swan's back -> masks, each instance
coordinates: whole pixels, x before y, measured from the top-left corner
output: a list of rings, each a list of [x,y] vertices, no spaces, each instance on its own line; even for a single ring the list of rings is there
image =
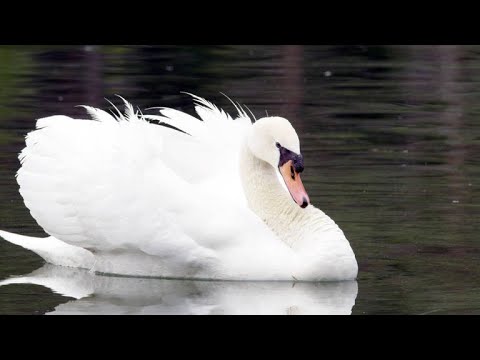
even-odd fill
[[[194,261],[200,257],[213,258],[213,253],[207,249],[208,242],[215,241],[214,232],[221,236],[227,225],[219,224],[224,219],[215,219],[214,211],[222,210],[225,215],[238,210],[233,203],[241,204],[239,184],[234,181],[221,181],[224,188],[213,194],[208,192],[210,182],[220,182],[219,178],[235,178],[234,167],[221,171],[221,166],[213,171],[209,162],[219,162],[219,157],[232,156],[232,149],[225,148],[223,152],[203,141],[200,132],[203,122],[188,115],[166,108],[165,113],[173,118],[155,117],[167,123],[172,122],[178,127],[198,133],[194,136],[166,127],[150,123],[127,104],[127,113],[123,116],[114,117],[103,111],[86,107],[94,119],[89,120],[75,119],[64,116],[54,116],[38,120],[36,130],[28,134],[25,148],[20,155],[21,167],[17,175],[20,191],[32,215],[48,234],[67,243],[97,251],[120,251],[126,249]],[[213,201],[215,206],[210,208],[204,205]],[[208,115],[211,120],[215,113],[209,111]],[[212,137],[212,131],[204,133]],[[202,243],[203,237],[207,243]]]
[[[167,190],[185,191],[185,181],[165,166],[159,159],[162,151],[162,137],[157,134],[158,127],[139,121],[118,122],[108,121],[76,120],[61,115],[38,120],[37,129],[27,136],[26,147],[20,155],[22,164],[17,178],[23,198],[32,215],[47,233],[69,243],[88,248],[106,249],[112,245],[118,248],[128,246],[129,228],[135,225],[139,232],[147,226],[151,232],[153,224],[148,225],[154,217],[158,216],[151,207],[147,213],[144,206],[162,192],[162,188],[152,189],[154,184],[151,180],[154,173],[161,173],[177,185]],[[172,129],[161,129],[171,136],[178,136]],[[132,219],[136,219],[137,224],[131,224]],[[172,197],[163,197],[164,202]]]

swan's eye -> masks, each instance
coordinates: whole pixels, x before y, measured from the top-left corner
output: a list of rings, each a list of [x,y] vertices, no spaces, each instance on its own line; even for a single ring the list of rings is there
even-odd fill
[[[280,148],[281,146],[277,141],[276,144],[275,144],[277,148]]]
[[[294,181],[295,179],[295,174],[293,166],[290,167],[291,173],[291,177]]]

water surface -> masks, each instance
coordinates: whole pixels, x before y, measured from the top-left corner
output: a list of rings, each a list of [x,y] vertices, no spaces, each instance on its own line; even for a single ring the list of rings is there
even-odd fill
[[[109,280],[88,277],[82,281],[108,286],[93,285],[83,298],[75,299],[59,289],[37,284],[13,284],[0,287],[0,314],[82,313],[302,313],[326,313],[325,303],[330,296],[333,310],[350,308],[351,314],[480,314],[480,246],[478,237],[480,206],[480,46],[250,46],[0,46],[0,229],[35,236],[44,234],[23,205],[14,176],[19,167],[17,155],[22,148],[24,135],[34,128],[35,119],[54,114],[80,116],[85,112],[74,105],[86,104],[109,109],[107,98],[120,105],[114,94],[120,94],[140,108],[165,105],[192,113],[191,99],[180,91],[193,92],[233,112],[233,107],[220,91],[248,106],[258,116],[265,114],[288,117],[299,133],[306,166],[302,179],[313,203],[333,218],[344,231],[355,252],[359,265],[358,290],[340,285],[261,285],[202,284],[163,280]],[[37,255],[0,240],[0,279],[27,274],[42,268],[44,262]],[[141,301],[117,289],[134,286],[161,290],[152,292],[137,290],[145,297]],[[275,294],[292,302],[275,303]],[[195,300],[208,304],[199,311]],[[173,301],[160,300],[170,295]]]

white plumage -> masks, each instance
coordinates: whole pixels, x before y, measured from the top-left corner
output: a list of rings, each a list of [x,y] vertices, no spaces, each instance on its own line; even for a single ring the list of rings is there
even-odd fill
[[[159,116],[139,114],[127,101],[125,114],[111,115],[101,110],[86,106],[91,120],[72,119],[66,116],[54,116],[37,120],[37,129],[26,136],[26,146],[19,156],[22,165],[17,175],[21,195],[34,218],[51,237],[34,239],[1,231],[0,236],[37,253],[52,264],[85,268],[93,271],[129,275],[192,278],[257,280],[344,280],[355,279],[358,267],[350,245],[343,233],[329,217],[311,205],[304,209],[297,205],[279,179],[277,166],[280,156],[275,144],[279,142],[291,151],[300,152],[299,137],[286,119],[274,117],[260,119],[252,125],[252,121],[239,106],[236,120],[204,99],[192,95],[197,103],[195,109],[201,120],[174,109],[162,108]],[[151,123],[146,119],[174,126],[181,131]]]

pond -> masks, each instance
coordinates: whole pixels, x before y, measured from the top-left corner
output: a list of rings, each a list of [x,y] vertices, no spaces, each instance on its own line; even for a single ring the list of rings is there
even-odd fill
[[[357,282],[323,284],[246,282],[211,282],[111,277],[95,275],[81,270],[52,267],[30,252],[0,239],[0,278],[12,283],[0,287],[0,314],[36,314],[53,313],[108,314],[138,313],[149,314],[272,314],[328,313],[355,314],[480,314],[480,244],[478,240],[480,208],[480,46],[474,46],[147,46],[113,46],[0,46],[0,229],[31,236],[46,235],[30,215],[18,191],[15,174],[20,165],[17,156],[24,145],[24,136],[34,128],[36,119],[55,114],[83,116],[85,111],[75,105],[84,104],[110,109],[107,99],[120,105],[117,93],[142,109],[157,106],[168,106],[192,113],[191,99],[181,91],[198,94],[234,114],[234,108],[220,92],[249,107],[258,117],[266,113],[288,118],[297,130],[305,159],[305,170],[302,179],[312,202],[335,220],[350,241],[360,267]]]

